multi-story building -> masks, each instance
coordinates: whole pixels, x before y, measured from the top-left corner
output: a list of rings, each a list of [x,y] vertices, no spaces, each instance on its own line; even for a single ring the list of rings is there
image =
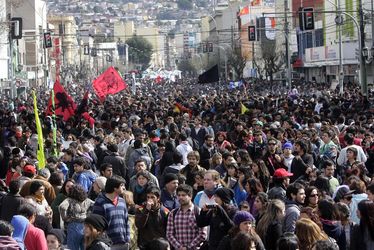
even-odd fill
[[[69,16],[59,15],[61,16],[53,15],[49,15],[48,18],[48,23],[52,25],[48,28],[52,33],[54,38],[59,37],[61,42],[60,44],[61,48],[62,56],[62,60],[64,65],[74,65],[79,63],[80,57],[79,59],[80,53],[77,37],[77,32],[78,28],[76,24],[75,20],[73,16]]]
[[[47,84],[47,72],[48,59],[46,55],[46,52],[43,47],[43,34],[47,27],[47,9],[45,1],[37,0],[29,0],[31,1],[23,2],[17,6],[12,6],[10,12],[12,17],[21,17],[23,20],[23,38],[18,41],[18,47],[16,49],[19,54],[18,56],[19,60],[19,65],[23,66],[22,70],[27,71],[30,82],[33,85],[38,85]]]

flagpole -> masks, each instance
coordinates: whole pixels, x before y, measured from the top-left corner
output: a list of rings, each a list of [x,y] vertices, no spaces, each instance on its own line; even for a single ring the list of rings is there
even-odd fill
[[[52,102],[52,117],[51,126],[53,134],[53,149],[52,151],[54,156],[58,157],[57,140],[57,125],[56,121],[55,106],[55,94],[53,89],[51,90]]]
[[[35,91],[32,91],[33,99],[34,111],[36,128],[37,132],[38,143],[37,154],[38,165],[38,169],[42,169],[45,168],[46,165],[44,151],[44,143],[42,129],[40,121],[38,112],[36,96]]]

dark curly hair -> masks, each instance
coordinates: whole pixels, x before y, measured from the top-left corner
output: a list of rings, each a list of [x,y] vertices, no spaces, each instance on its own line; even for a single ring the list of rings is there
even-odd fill
[[[30,186],[29,191],[30,189],[30,194],[33,195],[39,190],[39,188],[43,186],[42,182],[38,181],[33,181]]]
[[[74,199],[80,202],[82,202],[87,198],[87,194],[83,187],[81,185],[77,184],[76,184],[74,185],[73,185],[68,194],[68,197],[72,199]]]

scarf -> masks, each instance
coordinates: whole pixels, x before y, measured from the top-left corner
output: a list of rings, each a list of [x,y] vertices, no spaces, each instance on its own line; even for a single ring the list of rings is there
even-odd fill
[[[136,185],[135,188],[135,192],[138,193],[142,193],[145,189],[145,187],[141,187],[140,185]]]
[[[42,204],[42,202],[43,202],[45,198],[44,195],[39,195],[35,194],[33,195],[37,203]]]
[[[205,190],[204,188],[204,193],[210,198],[215,194],[217,187],[216,187],[212,190]]]

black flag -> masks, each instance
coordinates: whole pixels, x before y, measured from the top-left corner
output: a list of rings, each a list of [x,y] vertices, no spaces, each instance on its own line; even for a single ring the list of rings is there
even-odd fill
[[[218,66],[217,64],[205,72],[200,75],[199,75],[198,79],[198,83],[208,83],[217,82],[219,81],[219,77]]]

